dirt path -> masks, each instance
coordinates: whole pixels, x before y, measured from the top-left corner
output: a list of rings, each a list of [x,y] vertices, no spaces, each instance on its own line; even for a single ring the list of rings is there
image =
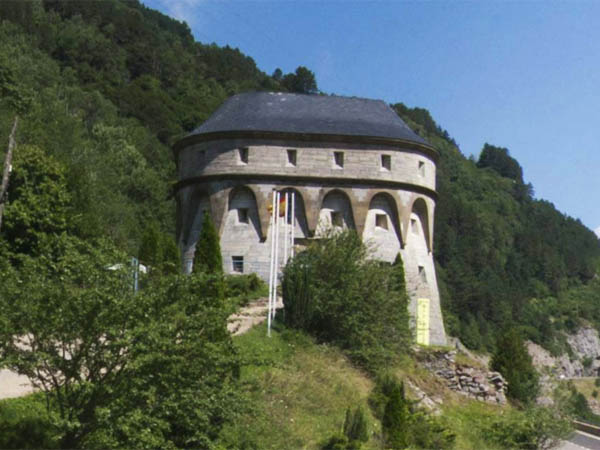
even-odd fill
[[[238,312],[231,315],[228,319],[228,330],[234,337],[245,333],[250,330],[254,326],[263,322],[267,319],[268,303],[268,298],[262,298],[248,304],[247,306],[241,308]],[[276,307],[278,310],[283,308],[282,300],[279,297]]]
[[[33,386],[29,383],[29,379],[25,376],[21,376],[9,370],[4,369],[0,371],[0,399],[16,397],[22,396],[30,393],[34,391]]]

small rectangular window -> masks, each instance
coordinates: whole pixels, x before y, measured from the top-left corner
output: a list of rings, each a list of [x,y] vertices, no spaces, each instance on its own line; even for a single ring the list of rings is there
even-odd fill
[[[411,225],[411,231],[416,234],[418,234],[418,230],[417,221],[415,219],[411,219],[410,221]]]
[[[381,156],[381,168],[384,170],[390,171],[391,169],[391,155],[387,155],[383,154]]]
[[[334,152],[334,164],[336,168],[342,168],[344,165],[344,153],[342,152]]]
[[[238,208],[238,223],[247,223],[249,222],[248,215],[248,209],[246,208]]]
[[[388,228],[387,215],[385,214],[376,214],[376,227],[387,230]]]
[[[418,166],[419,175],[421,176],[425,176],[425,164],[423,161],[419,161]]]
[[[244,147],[239,149],[239,155],[240,163],[245,164],[249,163],[248,162],[248,158],[249,150],[247,147]]]
[[[296,166],[297,156],[297,151],[294,149],[289,149],[288,148],[287,153],[288,164],[292,166]]]
[[[422,282],[427,282],[426,274],[424,266],[418,266],[418,273],[420,278]]]
[[[232,256],[232,266],[233,272],[239,273],[243,273],[244,271],[244,257],[242,256]]]
[[[341,212],[337,211],[331,211],[331,222],[332,226],[339,227],[343,227],[343,217]]]

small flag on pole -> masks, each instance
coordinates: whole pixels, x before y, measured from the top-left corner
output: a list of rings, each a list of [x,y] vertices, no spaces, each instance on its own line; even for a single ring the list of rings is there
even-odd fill
[[[279,202],[279,217],[284,217],[285,215],[285,207],[286,203],[285,196],[281,195]],[[269,213],[272,214],[273,208],[273,203],[269,203],[267,208]]]

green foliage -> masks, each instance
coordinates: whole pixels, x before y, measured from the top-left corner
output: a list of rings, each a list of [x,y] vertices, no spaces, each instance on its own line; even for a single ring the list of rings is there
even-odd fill
[[[268,293],[268,287],[264,281],[255,274],[239,275],[228,275],[224,277],[225,287],[225,297],[238,299],[238,305],[244,305],[251,301],[260,297],[266,297]]]
[[[209,214],[205,211],[203,218],[201,231],[195,248],[194,265],[194,272],[199,272],[219,274],[223,274],[223,267],[219,236]]]
[[[208,275],[162,277],[146,289],[134,296],[129,270],[107,270],[120,261],[126,269],[125,257],[103,242],[89,244],[63,236],[54,246],[55,252],[35,258],[22,257],[19,272],[6,267],[0,274],[0,354],[2,366],[29,377],[32,383],[46,394],[55,412],[49,416],[60,437],[61,447],[114,448],[166,448],[185,447],[208,448],[217,437],[221,426],[235,415],[235,383],[239,370],[236,353],[226,328],[227,311],[220,293],[220,278]]]
[[[508,149],[499,147],[496,147],[486,143],[481,152],[477,163],[477,167],[482,168],[489,167],[501,175],[501,176],[509,178],[519,183],[523,184],[523,175],[521,166],[519,164],[514,158],[510,157]]]
[[[318,91],[317,85],[314,73],[305,67],[303,66],[299,66],[294,73],[289,73],[282,77],[281,83],[284,88],[291,92],[306,94],[316,94]]]
[[[320,450],[359,450],[362,446],[361,442],[357,441],[350,441],[346,435],[342,434],[336,434],[331,437],[321,445]]]
[[[151,223],[146,229],[142,237],[138,257],[141,263],[149,267],[150,273],[161,273],[174,274],[178,272],[180,267],[179,251],[173,238],[169,235],[165,233],[160,233],[157,223]]]
[[[527,338],[555,352],[563,351],[565,346],[559,331],[577,328],[584,309],[600,326],[600,312],[595,309],[598,288],[594,276],[600,256],[600,244],[595,235],[578,221],[560,213],[547,201],[533,199],[532,186],[524,183],[521,166],[510,156],[507,149],[486,145],[477,164],[463,156],[448,133],[437,125],[425,109],[396,104],[394,108],[410,127],[432,144],[439,152],[436,186],[440,199],[435,210],[436,264],[444,317],[452,319],[446,323],[469,348],[492,350],[501,331],[509,326],[520,325]]]
[[[569,422],[549,408],[534,407],[521,411],[510,410],[489,417],[480,425],[482,434],[490,442],[503,448],[528,450],[547,449],[552,448],[569,434],[571,430]]]
[[[350,443],[356,441],[361,442],[367,442],[369,437],[368,430],[368,424],[365,412],[361,406],[359,406],[354,409],[349,408],[347,409],[343,428],[343,432]],[[359,443],[356,447],[360,447]]]
[[[52,412],[48,412],[46,408],[46,402],[42,394],[33,394],[24,397],[0,400],[0,448],[7,449],[29,449],[40,448],[51,449],[58,448],[58,431],[54,425],[55,419],[51,417]]]
[[[521,336],[517,330],[513,328],[504,333],[497,342],[497,348],[491,360],[491,368],[501,373],[508,382],[508,387],[507,396],[513,400],[525,404],[534,401],[539,390],[538,375],[534,367],[530,356],[528,353]]]
[[[375,416],[381,420],[384,440],[390,448],[399,449],[408,447],[413,448],[434,448],[439,449],[452,448],[455,440],[455,435],[442,420],[431,416],[415,408],[413,403],[406,398],[403,384],[393,374],[385,373],[377,377],[376,384],[369,397],[369,404]]]
[[[591,409],[585,396],[580,392],[576,388],[572,381],[568,381],[564,386],[559,386],[554,393],[555,403],[563,414],[565,414],[574,419],[600,426],[600,416],[594,413]],[[592,393],[592,397],[596,398],[598,393],[595,389]]]
[[[65,170],[61,164],[38,148],[30,146],[19,146],[15,152],[5,215],[3,222],[2,235],[9,243],[11,251],[16,253],[33,254],[39,254],[44,241],[49,236],[62,233],[68,230],[70,196],[67,189]]]
[[[344,350],[355,363],[371,371],[389,364],[399,354],[407,351],[410,340],[406,302],[406,293],[397,291],[392,266],[368,259],[368,250],[354,231],[345,231],[320,240],[296,256],[284,269],[282,284],[285,323],[290,327],[305,330],[322,341],[334,343]]]
[[[410,420],[411,415],[409,402],[405,396],[404,387],[403,383],[397,383],[390,386],[389,391],[386,396],[387,400],[382,419],[382,428],[386,442],[393,448],[403,448],[407,447],[410,438],[409,434]]]

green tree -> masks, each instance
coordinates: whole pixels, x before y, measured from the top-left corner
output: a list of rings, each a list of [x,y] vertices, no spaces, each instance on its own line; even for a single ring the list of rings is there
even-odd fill
[[[368,370],[373,371],[390,363],[408,348],[410,339],[405,298],[394,283],[392,266],[369,258],[369,251],[356,233],[349,230],[341,233],[335,233],[311,245],[286,265],[283,275],[282,288],[286,324],[291,327],[301,329],[315,336],[321,341],[333,343],[346,352],[353,361]]]
[[[360,443],[368,441],[368,425],[365,412],[361,406],[351,409],[350,407],[346,410],[345,423],[344,421],[343,432],[349,442],[355,442],[356,448],[360,447]]]
[[[498,371],[504,376],[508,383],[508,389],[507,393],[508,397],[520,403],[526,404],[535,400],[539,390],[538,375],[533,366],[532,359],[528,353],[522,338],[519,332],[515,328],[511,328],[504,333],[496,343],[496,350],[493,355],[491,362],[492,369]]]
[[[297,93],[308,94],[316,94],[318,91],[317,85],[314,73],[304,66],[299,66],[294,73],[287,73],[282,79],[281,83],[288,91]]]
[[[407,447],[409,440],[410,412],[410,404],[405,396],[404,387],[404,383],[395,383],[387,394],[387,400],[382,419],[382,429],[387,443],[394,449],[401,449]]]
[[[221,426],[233,417],[236,408],[235,383],[239,370],[236,352],[226,328],[227,313],[217,287],[221,278],[209,275],[162,277],[135,296],[131,288],[131,276],[124,256],[102,241],[89,244],[62,235],[54,245],[60,252],[35,258],[23,256],[19,272],[9,267],[0,270],[0,359],[2,366],[29,377],[33,385],[45,393],[50,407],[55,407],[61,446],[67,448],[209,448],[218,435]],[[108,270],[120,261],[125,270]]]
[[[170,235],[160,232],[157,223],[151,223],[146,229],[143,234],[138,255],[140,262],[148,266],[151,273],[166,274],[176,274],[179,270],[179,251],[174,240]]]
[[[39,148],[25,145],[20,146],[13,161],[13,170],[8,191],[8,196],[3,223],[2,234],[9,244],[12,251],[16,253],[31,254],[40,253],[43,245],[48,237],[65,232],[68,228],[70,215],[70,203],[71,197],[68,191],[64,167],[53,158],[47,155]]]
[[[223,274],[223,267],[219,236],[208,212],[205,211],[203,218],[201,230],[196,246],[194,261],[194,272],[201,272],[219,274]]]

